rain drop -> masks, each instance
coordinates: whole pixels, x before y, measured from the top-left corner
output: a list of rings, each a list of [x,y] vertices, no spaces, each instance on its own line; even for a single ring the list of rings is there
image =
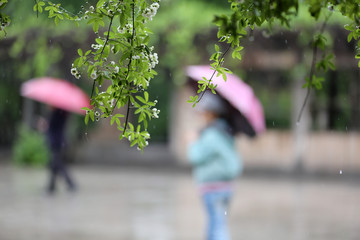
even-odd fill
[[[273,126],[275,126],[275,122],[274,121],[272,122]]]
[[[285,44],[288,44],[288,40],[286,38],[285,40]]]
[[[224,215],[227,215],[227,212],[225,210]]]
[[[342,171],[341,169],[339,172],[339,173],[341,176],[343,172]]]
[[[300,121],[297,121],[296,124],[296,126],[300,126]]]

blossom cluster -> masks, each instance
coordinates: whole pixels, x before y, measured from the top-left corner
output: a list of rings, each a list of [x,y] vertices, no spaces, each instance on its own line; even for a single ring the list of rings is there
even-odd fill
[[[74,65],[72,65],[71,72],[72,75],[75,76],[76,79],[79,79],[81,76],[77,68],[74,67]]]
[[[95,80],[96,78],[97,80],[98,74],[96,70],[95,70],[91,73],[90,77]]]
[[[92,48],[96,50],[100,49],[104,46],[103,45],[99,44],[92,44],[91,47]]]
[[[127,25],[126,23],[124,27],[119,26],[117,29],[118,33],[122,34],[127,33],[131,33],[133,25],[132,27],[132,24],[128,23]]]
[[[152,114],[153,118],[159,118],[158,114],[161,113],[159,112],[161,111],[156,108],[152,108],[153,116]]]
[[[155,68],[155,66],[159,63],[158,58],[158,57],[157,53],[151,53],[153,54],[149,54],[149,61],[150,59],[149,67],[151,68]]]
[[[145,140],[145,146],[148,146],[149,144],[148,140],[150,139],[150,135],[149,133],[145,133],[143,136]],[[128,139],[131,143],[132,139],[131,134],[128,138]],[[141,151],[142,149],[139,147],[137,147],[137,150]],[[141,133],[137,132],[138,135]]]
[[[156,53],[150,53],[148,54],[144,52],[142,52],[137,55],[133,55],[132,58],[134,60],[138,60],[142,59],[144,61],[149,61],[148,66],[149,64],[149,69],[153,69],[159,63],[158,58],[158,54]],[[153,46],[148,49],[151,51],[153,51],[154,47]]]
[[[152,4],[151,3],[150,7],[146,8],[145,9],[142,14],[143,17],[149,19],[151,21],[154,16],[156,15],[157,11],[160,6],[159,3],[156,2]]]
[[[11,23],[9,22],[1,22],[0,29],[0,31],[2,31]]]

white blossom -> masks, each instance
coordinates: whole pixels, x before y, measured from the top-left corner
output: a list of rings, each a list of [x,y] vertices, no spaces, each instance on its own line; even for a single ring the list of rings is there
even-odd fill
[[[157,53],[152,53],[154,54],[149,54],[149,59],[150,63],[149,64],[149,68],[155,68],[155,66],[159,63],[158,58],[158,57]]]
[[[75,67],[74,68],[72,64],[71,73],[76,79],[79,79],[81,76],[78,71]]]
[[[151,22],[152,18],[156,15],[156,10],[155,10],[152,8],[147,8],[143,11],[142,15],[143,17],[149,19]]]
[[[125,28],[121,28],[120,25],[117,29],[118,33],[122,34],[125,33],[126,28],[125,30]]]
[[[78,72],[76,68],[72,68],[71,70],[71,74],[74,75]]]
[[[156,12],[160,6],[159,3],[155,2],[156,3],[151,4],[150,8],[154,9]]]
[[[129,24],[125,24],[125,28],[128,30],[131,30],[133,26],[131,25],[133,24],[127,23]]]
[[[129,24],[125,24],[125,25],[122,29],[120,25],[117,29],[118,33],[122,34],[126,32],[130,33],[132,29],[133,25],[132,27],[132,24],[128,23]]]
[[[96,71],[93,71],[90,76],[92,79],[96,79],[98,76]]]
[[[114,68],[114,72],[117,73],[119,72],[119,67],[117,66]]]
[[[92,44],[91,47],[92,48],[96,50],[100,49],[104,46],[103,45],[97,44]]]
[[[152,114],[153,118],[159,118],[158,114],[160,113],[160,110],[156,109],[158,108],[154,108],[152,109],[153,115]]]

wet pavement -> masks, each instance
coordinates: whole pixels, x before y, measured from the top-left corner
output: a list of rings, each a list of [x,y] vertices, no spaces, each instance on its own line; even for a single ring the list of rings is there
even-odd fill
[[[47,196],[44,191],[47,175],[44,169],[22,169],[0,165],[0,240],[149,240],[194,240],[204,239],[204,229],[205,221],[203,209],[195,187],[188,172],[168,169],[153,169],[129,167],[118,167],[76,166],[71,169],[79,185],[79,191],[72,193],[67,192],[63,184],[55,196]],[[229,223],[234,240],[262,240],[266,239],[283,240],[360,240],[360,180],[342,180],[342,175],[328,179],[306,179],[283,177],[246,176],[239,178],[236,184],[236,191],[229,215]]]

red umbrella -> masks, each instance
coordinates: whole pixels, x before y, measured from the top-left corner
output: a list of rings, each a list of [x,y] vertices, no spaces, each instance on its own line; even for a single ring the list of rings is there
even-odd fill
[[[86,107],[90,108],[90,100],[87,94],[81,89],[75,85],[65,80],[48,77],[43,77],[39,78],[32,79],[22,84],[21,89],[21,95],[28,98],[65,110],[76,113],[84,115],[86,112],[80,108]]]
[[[265,125],[265,121],[263,109],[261,103],[255,95],[251,87],[245,83],[238,77],[232,74],[227,74],[227,81],[225,82],[221,76],[217,77],[215,74],[212,80],[214,84],[218,84],[216,91],[225,99],[244,116],[253,129],[255,133],[261,133],[266,129]],[[202,80],[203,77],[210,77],[214,71],[210,69],[210,66],[188,66],[186,69],[187,75],[192,79],[197,81]]]

